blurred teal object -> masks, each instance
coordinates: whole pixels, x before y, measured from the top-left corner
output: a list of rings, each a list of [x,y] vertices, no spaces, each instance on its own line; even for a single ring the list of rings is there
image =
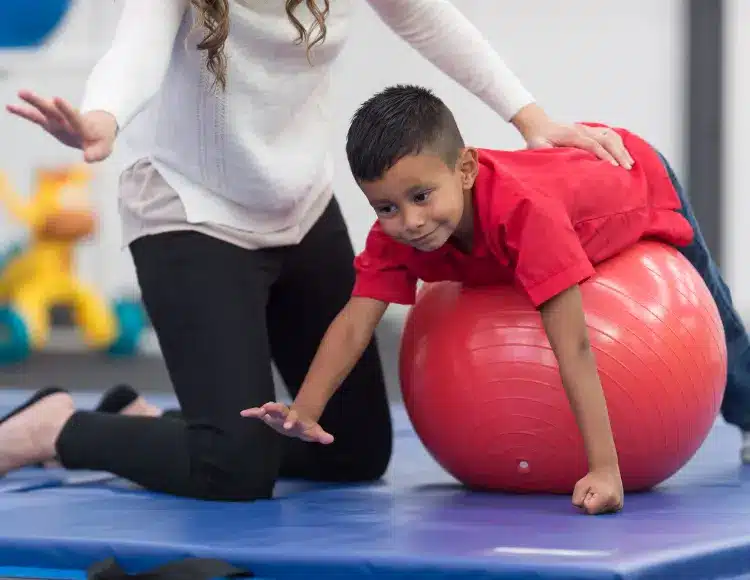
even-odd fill
[[[148,319],[142,304],[136,300],[121,299],[116,301],[113,308],[116,318],[119,324],[119,331],[117,340],[112,344],[108,350],[109,354],[117,356],[132,356],[137,353],[141,336],[148,324]]]
[[[62,22],[71,6],[73,0],[0,0],[0,49],[18,49],[42,46]]]
[[[31,349],[30,338],[26,324],[20,315],[10,307],[3,304],[0,308],[0,365],[8,365],[22,362],[30,355]]]

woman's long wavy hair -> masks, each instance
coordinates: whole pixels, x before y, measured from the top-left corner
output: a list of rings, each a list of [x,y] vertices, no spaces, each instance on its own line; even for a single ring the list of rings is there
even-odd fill
[[[205,35],[198,45],[198,49],[206,52],[207,69],[212,73],[215,79],[215,85],[224,90],[226,86],[226,71],[227,67],[224,47],[230,29],[229,14],[229,0],[190,0],[198,13],[196,25],[205,31]],[[330,0],[285,0],[286,13],[291,23],[298,33],[296,44],[306,43],[307,59],[311,62],[310,56],[312,48],[324,42],[326,37],[326,18],[328,14]],[[306,29],[294,14],[297,7],[303,2],[314,17],[315,21]],[[272,0],[256,0],[260,1],[274,1]]]

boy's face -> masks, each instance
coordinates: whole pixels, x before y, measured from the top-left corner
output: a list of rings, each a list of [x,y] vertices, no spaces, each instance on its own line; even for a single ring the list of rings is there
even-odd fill
[[[433,251],[441,247],[454,235],[470,235],[470,217],[465,215],[471,190],[478,170],[477,153],[475,149],[467,148],[462,150],[454,167],[448,167],[439,156],[430,152],[404,157],[388,170],[383,177],[375,181],[358,183],[376,212],[382,228],[385,233],[399,242],[412,246],[422,251]]]

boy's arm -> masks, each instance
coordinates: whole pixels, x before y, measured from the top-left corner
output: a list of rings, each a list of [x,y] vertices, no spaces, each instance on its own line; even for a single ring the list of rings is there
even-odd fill
[[[323,413],[325,406],[355,365],[370,342],[376,327],[388,306],[387,302],[369,298],[353,296],[335,318],[326,332],[300,389],[290,409],[281,403],[270,402],[259,407],[242,410],[242,416],[260,419],[280,433],[307,441],[327,444],[333,442],[333,436],[325,432],[317,422]]]
[[[574,503],[592,513],[617,510],[622,507],[622,486],[620,478],[618,460],[605,399],[600,382],[595,359],[590,347],[579,285],[574,285],[542,304],[540,309],[545,330],[558,362],[563,386],[583,439],[588,461],[589,475],[579,483],[573,498]]]
[[[280,433],[305,440],[327,444],[333,442],[333,436],[325,432],[317,423],[330,399],[353,368],[370,342],[377,326],[390,303],[414,304],[416,294],[417,280],[406,265],[410,249],[391,239],[375,222],[368,235],[364,251],[354,259],[356,278],[349,301],[329,325],[291,408],[275,401],[240,412],[242,416],[260,419]]]
[[[300,389],[291,407],[302,416],[316,422],[322,414],[325,406],[355,365],[370,342],[377,326],[388,307],[388,303],[375,299],[353,296],[336,317],[326,332]]]

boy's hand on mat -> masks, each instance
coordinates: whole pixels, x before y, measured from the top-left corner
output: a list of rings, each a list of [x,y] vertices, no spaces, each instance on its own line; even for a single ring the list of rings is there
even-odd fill
[[[243,417],[256,418],[261,420],[278,432],[289,437],[296,437],[304,441],[326,444],[332,443],[334,439],[332,435],[323,430],[321,426],[316,422],[300,415],[296,410],[281,403],[269,402],[260,407],[247,409],[240,412]]]
[[[60,98],[46,99],[39,96],[30,91],[25,90],[18,93],[19,98],[29,106],[21,106],[13,104],[7,105],[7,110],[11,113],[38,125],[63,144],[83,151],[85,161],[90,163],[104,160],[111,154],[118,129],[117,122],[113,115],[104,111],[93,111],[82,115],[66,101]]]
[[[580,508],[587,514],[591,515],[608,513],[620,511],[624,504],[624,492],[619,471],[615,469],[609,470],[597,470],[591,471],[576,484],[572,498],[573,505]]]

